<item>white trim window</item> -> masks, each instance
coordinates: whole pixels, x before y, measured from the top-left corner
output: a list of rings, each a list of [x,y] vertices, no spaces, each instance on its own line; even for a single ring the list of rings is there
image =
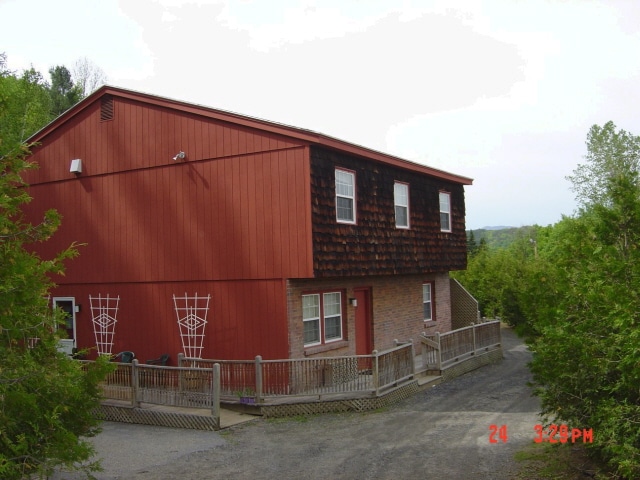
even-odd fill
[[[423,314],[425,322],[434,320],[432,295],[433,293],[432,283],[424,283],[422,287],[423,287]]]
[[[356,223],[355,194],[355,173],[339,169],[335,169],[335,176],[336,210],[336,218],[337,222],[354,224]]]
[[[451,232],[451,204],[450,193],[444,192],[439,192],[439,203],[440,215],[441,231],[446,232]]]
[[[303,342],[305,346],[314,346],[343,339],[342,314],[342,296],[341,292],[326,292],[328,293],[302,295],[303,317]],[[319,301],[322,295],[322,303]]]
[[[303,315],[303,337],[304,345],[316,345],[321,343],[320,330],[320,311],[319,294],[315,294],[311,295],[302,295]]]
[[[395,182],[394,185],[394,198],[395,212],[396,228],[409,229],[409,185],[405,183]]]

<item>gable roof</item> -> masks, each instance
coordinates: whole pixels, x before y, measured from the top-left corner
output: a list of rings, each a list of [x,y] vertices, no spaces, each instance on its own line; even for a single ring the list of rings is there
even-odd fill
[[[429,175],[463,185],[472,185],[473,179],[417,163],[342,140],[320,133],[305,129],[213,108],[112,86],[104,85],[55,119],[28,139],[27,143],[41,142],[46,136],[77,115],[94,102],[107,95],[123,98],[200,116],[286,136],[314,145],[361,157],[408,170]]]

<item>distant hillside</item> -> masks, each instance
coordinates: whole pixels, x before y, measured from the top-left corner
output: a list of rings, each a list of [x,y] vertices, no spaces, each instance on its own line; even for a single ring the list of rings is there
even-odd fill
[[[488,227],[467,231],[467,235],[472,231],[473,233],[476,244],[479,244],[483,237],[490,248],[504,248],[510,245],[515,240],[524,236],[528,236],[530,231],[535,227],[527,226],[521,227]]]

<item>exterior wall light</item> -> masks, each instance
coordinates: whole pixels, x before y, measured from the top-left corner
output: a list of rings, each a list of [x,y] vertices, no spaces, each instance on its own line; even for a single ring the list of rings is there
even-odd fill
[[[71,162],[70,168],[70,172],[75,174],[78,175],[82,173],[82,160],[80,159],[72,159]]]

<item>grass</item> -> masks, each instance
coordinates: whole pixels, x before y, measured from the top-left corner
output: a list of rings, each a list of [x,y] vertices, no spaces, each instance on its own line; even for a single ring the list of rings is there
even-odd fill
[[[589,478],[605,480],[613,478],[606,468],[600,465],[588,456],[585,446],[581,445],[558,444],[554,445],[546,443],[537,444],[533,443],[516,453],[515,459],[521,466],[517,479],[524,480],[549,480],[553,479],[582,480]]]

